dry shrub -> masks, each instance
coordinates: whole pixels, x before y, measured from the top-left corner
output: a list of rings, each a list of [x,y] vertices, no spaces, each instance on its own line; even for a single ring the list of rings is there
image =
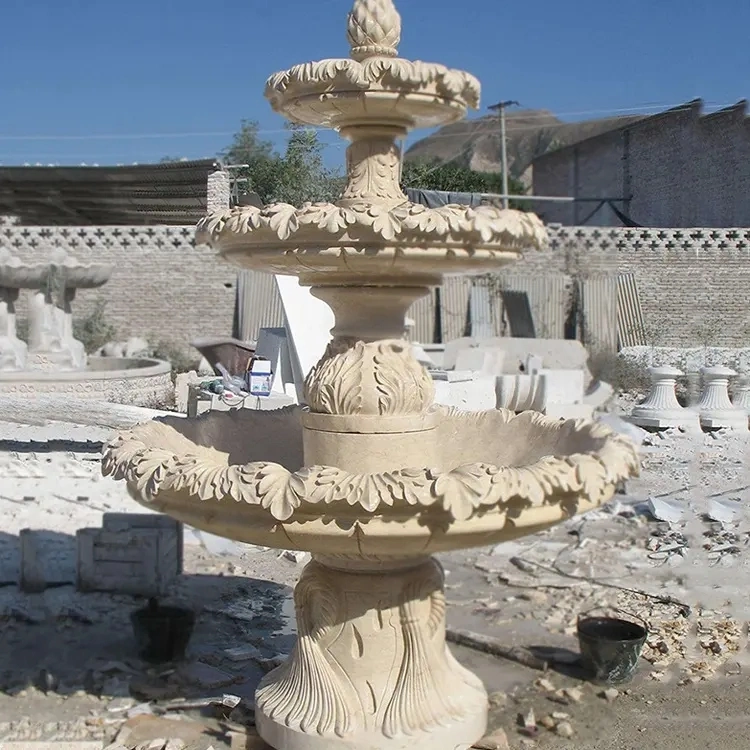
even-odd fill
[[[589,369],[594,379],[603,381],[612,385],[616,392],[648,391],[650,387],[650,379],[647,372],[631,360],[621,358],[614,352],[606,350],[596,350],[590,353],[588,364]]]

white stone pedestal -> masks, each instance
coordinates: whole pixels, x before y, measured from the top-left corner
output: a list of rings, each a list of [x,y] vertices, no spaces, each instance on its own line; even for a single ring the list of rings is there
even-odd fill
[[[697,407],[700,417],[700,424],[705,429],[712,429],[727,428],[739,431],[748,431],[748,415],[744,408],[733,405],[728,394],[729,380],[737,374],[734,370],[721,366],[707,367],[702,370],[704,386],[702,397]]]
[[[746,375],[741,375],[738,379],[734,389],[732,402],[735,407],[744,409],[746,413],[750,416],[750,376]]]
[[[634,424],[646,428],[664,429],[678,427],[700,431],[699,417],[696,411],[683,408],[678,401],[675,394],[676,378],[684,374],[678,369],[670,366],[650,367],[649,372],[652,382],[652,388],[647,398],[633,409],[630,419]]]
[[[486,731],[487,695],[481,681],[458,663],[446,646],[444,578],[441,566],[432,557],[380,563],[345,557],[314,560],[305,567],[294,593],[298,632],[298,644],[286,663],[266,675],[256,693],[256,723],[260,736],[273,747],[288,750],[338,750],[392,748],[423,750],[467,748]]]

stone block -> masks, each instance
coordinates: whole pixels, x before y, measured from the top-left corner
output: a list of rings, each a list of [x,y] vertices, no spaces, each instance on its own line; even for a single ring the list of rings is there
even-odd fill
[[[105,591],[144,596],[161,596],[182,572],[183,543],[181,524],[165,516],[142,514],[105,514],[103,529],[80,529],[77,535],[78,546],[77,583],[80,591]]]
[[[503,357],[502,372],[508,374],[525,372],[528,357],[532,356],[541,359],[545,368],[556,370],[582,370],[584,374],[584,383],[587,387],[592,378],[588,366],[588,351],[578,340],[501,337],[481,340],[469,338],[457,339],[446,344],[443,365],[446,369],[458,368],[458,357],[468,350],[501,352]],[[465,356],[481,356],[477,354]],[[492,374],[501,374],[499,371]]]
[[[505,354],[502,350],[496,349],[488,349],[484,347],[468,348],[458,351],[455,362],[454,370],[467,370],[490,375],[501,375],[504,371]]]
[[[20,577],[19,584],[23,591],[30,593],[39,593],[51,585],[75,584],[76,580],[76,561],[75,540],[70,536],[56,532],[42,530],[22,529],[19,535],[20,557]]]
[[[584,393],[584,374],[582,370],[554,370],[544,369],[539,372],[540,384],[541,389],[540,396],[545,407],[554,404],[578,404],[582,402]]]
[[[558,419],[593,419],[594,408],[589,405],[580,403],[578,404],[550,404],[545,406],[543,412],[546,416]]]
[[[497,399],[496,392],[496,378],[492,376],[478,376],[470,379],[456,380],[449,382],[435,382],[435,402],[444,406],[449,406],[468,411],[479,411],[495,408]]]
[[[133,529],[149,529],[158,531],[160,535],[160,556],[166,566],[166,570],[173,578],[181,574],[183,570],[184,544],[183,524],[167,515],[158,513],[132,513],[111,512],[102,514],[102,529],[106,531],[118,532]]]

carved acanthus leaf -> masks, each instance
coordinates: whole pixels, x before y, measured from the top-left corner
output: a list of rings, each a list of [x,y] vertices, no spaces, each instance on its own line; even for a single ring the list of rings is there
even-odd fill
[[[347,150],[347,173],[348,181],[343,196],[344,200],[394,201],[399,204],[407,200],[400,187],[399,180],[400,151],[391,139],[375,139],[356,140]]]
[[[312,412],[339,415],[371,415],[388,416],[424,414],[434,401],[434,387],[432,379],[422,366],[412,357],[409,344],[402,340],[386,340],[369,343],[338,339],[333,339],[324,356],[309,374],[305,382],[305,398]]]
[[[464,205],[451,205],[429,208],[417,204],[405,203],[392,208],[363,203],[342,206],[328,203],[308,203],[297,209],[289,204],[274,204],[263,207],[243,206],[210,214],[198,223],[196,241],[219,247],[223,242],[241,235],[256,233],[259,241],[266,236],[271,241],[286,241],[307,227],[314,227],[331,233],[331,243],[340,238],[352,227],[369,231],[375,237],[387,241],[424,243],[438,240],[441,245],[459,241],[472,246],[489,246],[512,250],[543,249],[547,242],[546,228],[535,214],[488,206],[468,207]]]
[[[436,93],[448,99],[456,100],[472,110],[479,107],[481,85],[477,78],[467,72],[451,69],[441,64],[407,60],[400,57],[365,57],[361,61],[353,59],[329,59],[296,65],[287,70],[273,74],[266,82],[265,95],[275,110],[282,111],[286,102],[293,97],[299,97],[314,91],[329,91],[353,89],[362,90],[375,89],[394,90],[400,93]]]

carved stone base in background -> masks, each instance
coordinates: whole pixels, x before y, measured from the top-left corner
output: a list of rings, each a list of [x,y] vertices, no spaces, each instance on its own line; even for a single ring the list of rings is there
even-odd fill
[[[405,748],[423,750],[468,748],[485,734],[487,716],[487,696],[482,682],[454,659],[445,642],[445,603],[442,568],[433,558],[389,563],[367,562],[357,558],[314,560],[307,565],[294,592],[299,642],[286,663],[266,676],[256,694],[256,724],[263,739],[278,750],[332,750],[336,748]]]

